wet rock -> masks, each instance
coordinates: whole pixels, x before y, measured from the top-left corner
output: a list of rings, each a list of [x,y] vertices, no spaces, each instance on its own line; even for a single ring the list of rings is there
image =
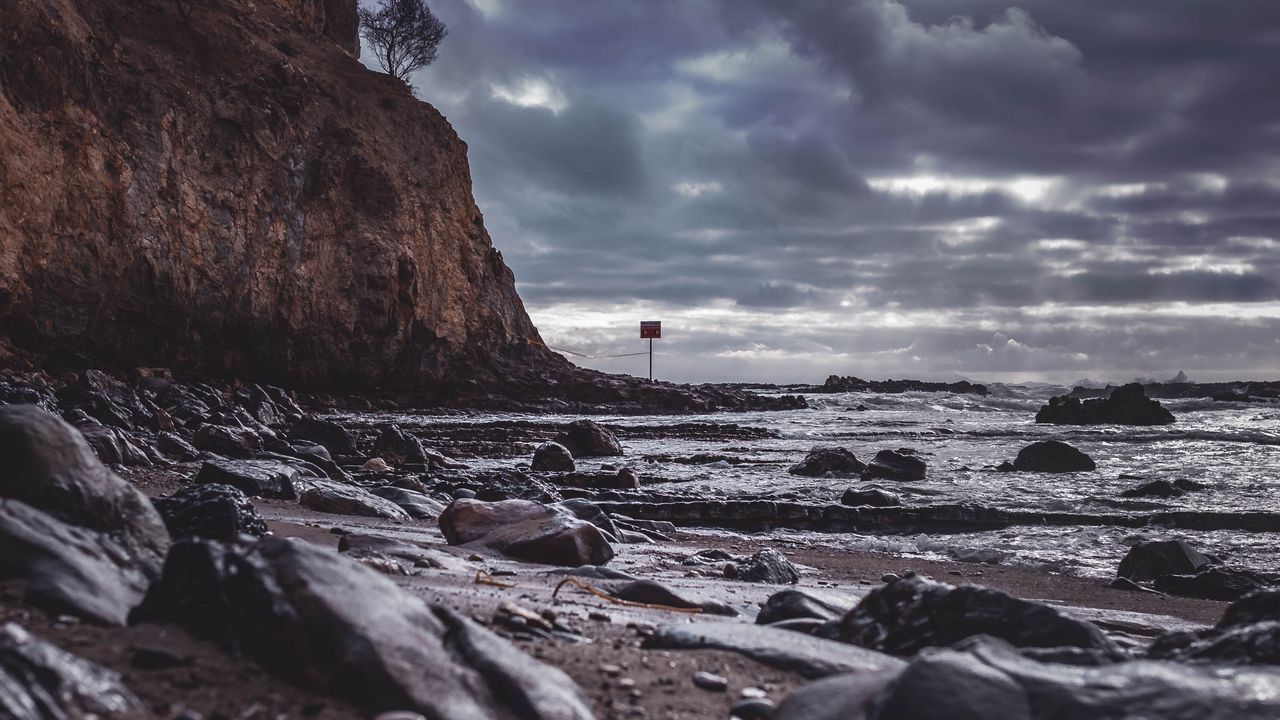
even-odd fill
[[[1137,383],[1131,383],[1115,389],[1108,398],[1081,401],[1077,398],[1066,396],[1053,397],[1040,409],[1035,418],[1037,423],[1081,425],[1101,424],[1160,425],[1175,423],[1175,417],[1157,401],[1147,398],[1143,386]]]
[[[698,671],[692,677],[692,683],[697,687],[704,690],[715,692],[724,692],[728,686],[728,680],[722,676],[703,671]]]
[[[1193,480],[1182,478],[1174,480],[1175,487],[1187,492],[1192,492],[1207,489],[1210,485]]]
[[[767,626],[735,622],[713,621],[698,621],[660,627],[653,635],[644,639],[642,647],[660,649],[715,649],[737,652],[765,665],[797,673],[808,678],[816,678],[843,672],[872,672],[903,667],[904,663],[899,659],[868,649]]]
[[[390,469],[388,463],[382,458],[376,457],[371,458],[361,465],[360,470],[366,472],[382,473],[386,472]]]
[[[1186,491],[1167,480],[1155,480],[1121,492],[1121,497],[1131,498],[1140,497],[1175,498],[1184,495]]]
[[[773,720],[868,720],[872,701],[885,687],[888,683],[900,674],[901,667],[875,671],[836,674],[797,688],[780,703],[773,716]]]
[[[1210,565],[1210,560],[1182,540],[1169,540],[1165,541],[1141,541],[1132,546],[1120,563],[1116,576],[1135,581],[1147,581],[1171,574],[1193,574]]]
[[[772,595],[767,599],[757,616],[756,623],[761,625],[802,618],[810,618],[826,622],[840,618],[852,609],[853,604],[836,597],[810,591],[794,590],[783,590]]]
[[[404,431],[398,425],[391,425],[381,431],[375,442],[374,453],[395,465],[403,465],[408,463],[428,464],[429,459],[420,440]]]
[[[865,464],[858,460],[854,454],[845,448],[837,447],[814,447],[803,460],[789,468],[789,474],[811,477],[845,477],[856,476],[866,468]]]
[[[924,461],[916,456],[891,450],[881,450],[861,472],[861,476],[863,480],[884,479],[898,481],[916,481],[924,479],[926,472],[926,465]]]
[[[1096,464],[1088,455],[1065,443],[1053,440],[1034,442],[1020,451],[1014,461],[1016,471],[1057,473],[1066,472],[1091,471],[1096,469]]]
[[[348,700],[370,713],[410,709],[431,717],[465,720],[517,717],[533,720],[584,720],[593,717],[578,687],[561,671],[538,663],[510,644],[451,609],[433,606],[351,559],[311,544],[268,537],[249,547],[235,547],[207,541],[178,542],[165,565],[165,573],[136,615],[138,621],[173,622],[253,658],[271,671],[305,687]]]
[[[777,707],[774,702],[767,698],[745,698],[733,704],[730,710],[730,716],[739,720],[769,720],[773,717]]]
[[[226,484],[238,489],[247,495],[268,498],[297,499],[299,490],[304,483],[297,467],[274,460],[211,460],[203,463],[193,482],[197,484]]]
[[[235,542],[241,535],[262,536],[267,530],[267,526],[243,492],[232,486],[223,484],[204,484],[187,487],[168,497],[154,499],[153,504],[161,515],[172,538],[203,538]]]
[[[16,720],[59,720],[67,718],[114,717],[137,717],[146,711],[144,706],[123,683],[119,674],[67,652],[32,635],[15,623],[0,624],[0,717]]]
[[[579,420],[570,424],[565,433],[556,438],[557,442],[568,450],[574,458],[601,456],[620,456],[624,454],[621,446],[613,432],[592,420]]]
[[[395,503],[410,516],[415,519],[436,519],[443,512],[445,505],[441,502],[421,493],[393,486],[385,486],[371,491],[373,495]]]
[[[749,558],[739,563],[735,579],[746,582],[777,584],[793,584],[798,582],[800,578],[800,573],[797,567],[780,552],[772,548],[764,548]]]
[[[534,454],[531,465],[533,471],[573,472],[577,469],[573,456],[567,448],[557,442],[547,442],[538,446]]]
[[[312,464],[322,470],[324,475],[335,481],[344,482],[348,479],[347,474],[336,463],[327,449],[322,445],[305,442],[294,442],[287,453],[297,458]]]
[[[1154,589],[1172,595],[1210,600],[1229,601],[1237,600],[1250,593],[1276,584],[1276,577],[1244,569],[1221,566],[1210,566],[1193,574],[1170,574],[1155,578]]]
[[[302,492],[299,499],[303,506],[319,512],[396,520],[408,520],[412,517],[397,504],[356,486],[336,483],[322,480],[316,482],[310,487]]]
[[[592,473],[574,472],[555,475],[546,478],[551,482],[559,486],[593,489],[635,489],[640,487],[638,476],[630,468],[622,468],[615,472],[604,472]]]
[[[1016,598],[997,590],[972,585],[952,586],[911,574],[871,591],[840,623],[839,640],[896,655],[912,655],[928,647],[946,647],[973,635],[991,635],[1021,647],[1074,647],[1098,649],[1117,657],[1120,653],[1114,644],[1093,624],[1070,618],[1050,606]]]
[[[196,448],[220,455],[235,458],[250,458],[263,449],[262,439],[255,431],[245,428],[236,428],[205,423],[196,433],[193,439],[193,444]]]
[[[572,566],[605,564],[614,556],[613,550],[599,528],[576,517],[566,509],[524,500],[507,500],[489,503],[477,500],[461,499],[449,504],[439,518],[440,528],[450,545],[464,544],[485,547],[513,558],[529,562]]]
[[[1152,658],[1232,664],[1257,664],[1280,665],[1280,589],[1264,589],[1249,594],[1231,604],[1216,627],[1195,632],[1173,632],[1160,638],[1150,647],[1148,655]]]
[[[841,498],[841,504],[851,506],[889,507],[902,505],[902,501],[898,495],[879,489],[865,489],[849,488]]]
[[[162,432],[157,435],[156,444],[157,450],[167,457],[180,462],[192,461],[199,457],[199,451],[179,435],[173,432]]]
[[[697,609],[706,614],[735,617],[739,615],[738,611],[720,601],[691,599],[680,594],[663,584],[650,580],[635,580],[624,583],[616,583],[605,585],[602,589],[613,597],[632,602],[686,609]]]
[[[385,558],[403,562],[414,568],[428,568],[466,572],[471,568],[460,558],[448,552],[445,547],[371,535],[370,534],[344,534],[340,539],[338,547],[340,552],[356,559]]]
[[[289,434],[291,438],[310,441],[325,447],[332,456],[349,456],[357,454],[357,447],[353,436],[344,428],[335,422],[313,417],[302,417],[290,430]]]
[[[556,507],[565,509],[578,519],[592,524],[613,538],[620,539],[622,533],[612,518],[595,503],[584,498],[574,498],[564,500],[554,504]]]
[[[105,468],[74,427],[33,405],[0,406],[0,541],[0,580],[26,579],[26,600],[37,605],[109,624],[122,624],[130,608],[137,604],[151,579],[157,576],[169,545],[169,535],[152,505],[140,492]]]
[[[134,466],[151,466],[152,462],[145,453],[126,432],[118,428],[100,425],[85,425],[77,428],[101,461],[107,464]]]

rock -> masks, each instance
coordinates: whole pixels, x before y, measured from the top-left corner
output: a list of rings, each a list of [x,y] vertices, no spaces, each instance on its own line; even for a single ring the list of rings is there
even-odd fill
[[[77,428],[102,462],[109,464],[133,466],[151,466],[152,463],[143,450],[138,447],[127,433],[119,428],[100,425],[85,425]]]
[[[411,520],[411,515],[395,503],[356,486],[321,480],[302,492],[299,499],[303,506],[319,512],[396,520]]]
[[[374,495],[394,503],[400,507],[414,519],[436,519],[443,512],[445,505],[441,502],[424,494],[392,486],[385,486],[371,491]]]
[[[615,435],[602,425],[590,420],[577,420],[570,424],[565,432],[556,438],[556,442],[566,448],[574,458],[601,456],[620,456],[624,454],[621,446]]]
[[[638,476],[630,468],[622,468],[615,472],[605,472],[593,473],[573,472],[549,476],[545,479],[557,485],[568,487],[596,489],[635,489],[640,487]]]
[[[1086,399],[1083,403],[1077,398],[1066,396],[1053,397],[1038,412],[1035,419],[1037,423],[1045,423],[1079,425],[1101,424],[1160,425],[1175,423],[1175,417],[1157,401],[1147,398],[1142,384],[1132,383],[1115,389],[1107,399]]]
[[[898,481],[916,481],[924,479],[926,472],[926,463],[918,457],[891,450],[880,450],[861,473],[862,480],[883,479]]]
[[[0,624],[0,717],[16,720],[60,720],[65,718],[120,717],[140,717],[146,710],[142,703],[123,683],[119,674],[64,651],[54,645],[33,636],[15,623]]]
[[[174,432],[160,432],[156,440],[156,448],[167,457],[180,462],[192,461],[199,457],[199,452],[196,448]]]
[[[1280,589],[1271,588],[1252,592],[1231,604],[1215,627],[1195,632],[1172,632],[1158,639],[1149,649],[1149,657],[1182,661],[1195,661],[1234,664],[1257,664],[1280,665]]]
[[[1250,593],[1276,584],[1276,577],[1262,574],[1245,569],[1220,566],[1210,566],[1193,574],[1168,574],[1155,579],[1154,588],[1158,591],[1172,595],[1210,600],[1227,601],[1234,601]]]
[[[745,698],[733,704],[730,710],[730,717],[740,720],[769,720],[773,717],[776,710],[775,702],[767,698]]]
[[[1136,497],[1147,497],[1173,498],[1183,496],[1186,491],[1167,480],[1155,480],[1121,492],[1121,497],[1131,498]]]
[[[738,568],[735,579],[746,582],[777,584],[793,584],[799,582],[800,576],[798,568],[780,552],[772,548],[764,548],[749,558],[740,562]]]
[[[801,618],[809,618],[825,621],[837,620],[853,608],[853,604],[832,596],[820,595],[810,590],[783,590],[770,596],[762,607],[756,618],[756,623],[764,625]]]
[[[859,672],[836,674],[797,688],[780,703],[773,716],[773,720],[868,720],[871,702],[901,671],[901,667],[870,672]]]
[[[723,621],[695,621],[659,627],[655,633],[642,641],[642,647],[657,649],[713,649],[737,652],[765,665],[796,673],[808,678],[816,678],[843,672],[869,672],[898,669],[905,665],[901,660],[872,650],[763,625]]]
[[[251,429],[226,427],[221,425],[205,424],[196,433],[192,442],[196,448],[227,457],[247,459],[252,457],[263,449],[262,438]]]
[[[232,486],[223,484],[205,484],[186,487],[168,497],[154,499],[153,504],[161,515],[172,538],[204,538],[231,542],[237,540],[241,535],[262,536],[267,530],[266,523],[241,491]]]
[[[339,541],[338,548],[340,552],[356,559],[377,558],[388,558],[404,562],[413,568],[429,568],[465,572],[472,569],[465,561],[447,551],[446,547],[424,543],[413,542],[371,535],[349,533],[342,536]]]
[[[386,472],[390,469],[388,464],[384,459],[377,457],[368,459],[360,468],[361,471],[370,472],[377,472],[379,473]]]
[[[1003,720],[1031,720],[1032,713],[1028,697],[1017,682],[1004,673],[987,665],[972,655],[954,652],[925,652],[911,662],[903,672],[893,679],[875,704],[874,717],[885,720],[989,720],[996,718]]]
[[[839,447],[814,447],[803,460],[789,468],[789,474],[811,477],[845,477],[857,475],[865,469],[866,465],[857,459],[855,455],[847,449]]]
[[[621,532],[614,522],[614,520],[595,503],[584,498],[571,498],[554,503],[554,507],[565,509],[579,520],[585,521],[594,525],[609,536],[620,540]]]
[[[1118,657],[1120,653],[1113,643],[1093,624],[1068,617],[1049,606],[1013,597],[1000,591],[972,585],[955,586],[934,582],[911,573],[871,592],[840,621],[839,640],[895,655],[911,655],[929,647],[946,647],[973,635],[988,635],[1002,639],[1020,647],[1073,647],[1097,649]]]
[[[323,446],[333,456],[349,456],[358,454],[354,437],[344,428],[335,422],[314,417],[306,416],[297,421],[289,432],[291,438],[310,441]]]
[[[26,579],[26,600],[44,607],[109,624],[120,624],[159,572],[170,542],[163,521],[145,496],[104,467],[77,431],[58,418],[32,405],[0,406],[0,510],[0,580]]]
[[[1096,469],[1096,464],[1088,455],[1065,443],[1053,440],[1034,442],[1020,451],[1014,462],[1015,470],[1023,472],[1045,472],[1052,473],[1090,471]]]
[[[252,546],[232,547],[209,541],[178,542],[165,565],[165,572],[135,616],[138,621],[179,623],[195,635],[218,641],[230,650],[242,652],[274,673],[310,689],[350,701],[370,713],[409,709],[433,718],[480,720],[521,717],[533,720],[586,720],[593,717],[578,687],[559,670],[538,663],[513,646],[449,608],[427,605],[423,600],[353,560],[308,543],[267,537]]]
[[[572,566],[605,564],[614,556],[614,551],[598,527],[575,517],[568,510],[524,500],[507,500],[489,503],[477,500],[459,499],[447,506],[439,519],[440,528],[450,545],[466,544],[485,547],[516,559],[537,563]]]
[[[1007,461],[1003,461],[995,468],[996,472],[1016,472],[1017,469],[1012,462],[1005,460]]]
[[[1165,575],[1176,574],[1193,574],[1210,565],[1210,560],[1182,540],[1167,540],[1165,541],[1141,541],[1133,545],[1122,560],[1117,571],[1117,576],[1135,581],[1149,581]]]
[[[420,440],[404,431],[397,425],[390,425],[382,430],[375,442],[374,451],[377,455],[396,465],[403,465],[407,463],[428,464],[429,458]]]
[[[611,596],[625,601],[685,609],[697,609],[706,614],[735,617],[740,614],[731,607],[721,602],[713,600],[694,600],[679,594],[663,584],[650,580],[634,580],[624,583],[616,583],[605,585],[602,589]]]
[[[714,692],[723,692],[727,690],[728,684],[727,678],[703,671],[695,673],[692,677],[692,683],[698,688]]]
[[[1182,478],[1174,480],[1174,484],[1177,488],[1187,492],[1192,492],[1207,489],[1210,485],[1193,480]]]
[[[862,490],[850,487],[841,498],[841,504],[851,506],[889,507],[902,505],[902,501],[898,495],[879,489],[870,489]]]
[[[296,467],[278,461],[266,460],[212,460],[204,462],[193,482],[197,484],[226,484],[238,489],[247,495],[268,498],[297,499],[300,487],[304,484],[299,471]]]
[[[576,468],[574,457],[566,447],[556,442],[547,442],[538,446],[534,454],[531,465],[533,471],[574,472]]]

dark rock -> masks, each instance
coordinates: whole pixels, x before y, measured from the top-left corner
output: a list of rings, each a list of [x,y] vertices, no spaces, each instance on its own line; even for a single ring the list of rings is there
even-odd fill
[[[1210,485],[1193,480],[1182,478],[1174,480],[1175,487],[1187,492],[1192,492],[1207,489]]]
[[[238,489],[247,495],[268,498],[297,499],[300,486],[303,482],[298,468],[278,461],[266,460],[211,460],[204,462],[193,482],[197,484],[226,484]]]
[[[205,423],[196,433],[193,439],[193,445],[198,449],[233,458],[250,458],[263,449],[262,438],[255,431],[244,428],[236,428]]]
[[[566,509],[523,500],[508,500],[490,503],[463,499],[452,502],[440,516],[439,525],[450,545],[470,544],[485,547],[516,559],[537,563],[575,566],[604,564],[614,556],[613,550],[598,527],[578,519]]]
[[[592,420],[577,420],[569,425],[565,433],[556,438],[557,442],[568,450],[574,458],[601,456],[620,456],[624,454],[621,446],[613,432]]]
[[[428,455],[419,439],[406,433],[398,425],[392,425],[382,430],[377,439],[374,446],[374,454],[397,466],[409,463],[429,463]]]
[[[199,457],[199,452],[196,448],[174,432],[160,432],[156,440],[156,447],[161,453],[169,458],[182,462],[192,461]]]
[[[27,579],[27,601],[108,624],[122,624],[127,613],[141,597],[151,579],[158,575],[170,541],[162,520],[148,500],[131,485],[118,478],[100,462],[78,432],[58,418],[32,405],[0,406],[0,500],[0,580]]]
[[[372,494],[394,503],[400,507],[414,519],[436,519],[442,513],[445,505],[441,502],[421,493],[392,486],[385,486],[372,490]]]
[[[595,503],[584,498],[573,498],[554,503],[555,507],[562,508],[578,519],[592,524],[613,538],[620,538],[620,530],[616,525],[613,519]]]
[[[737,652],[765,665],[797,673],[809,679],[845,672],[870,672],[899,669],[905,665],[901,660],[872,650],[763,625],[755,625],[739,622],[697,621],[660,627],[642,642],[642,647],[660,649],[713,649]]]
[[[1185,542],[1180,540],[1169,540],[1165,541],[1141,541],[1132,546],[1120,563],[1116,576],[1135,581],[1149,581],[1165,575],[1176,574],[1193,574],[1206,567],[1211,563],[1208,559]]]
[[[1228,601],[1237,600],[1252,592],[1269,587],[1277,582],[1275,577],[1245,569],[1220,566],[1210,566],[1193,574],[1169,574],[1156,578],[1154,585],[1156,590],[1173,595],[1211,600]]]
[[[703,671],[695,673],[692,677],[692,681],[695,686],[705,690],[716,692],[724,692],[728,686],[728,680],[722,676]]]
[[[178,542],[165,565],[165,573],[136,614],[137,621],[177,622],[192,632],[250,656],[271,671],[305,687],[345,699],[372,713],[412,709],[430,717],[470,720],[519,717],[534,720],[588,720],[592,715],[578,688],[562,672],[534,661],[516,648],[447,607],[433,606],[351,559],[310,544],[268,537],[249,547],[231,547],[208,541]]]
[[[822,386],[805,387],[803,391],[816,393],[857,392],[891,393],[916,392],[948,392],[960,394],[974,394],[984,396],[988,394],[988,390],[984,385],[963,381],[948,383],[913,380],[901,380],[869,381],[852,376],[830,375]]]
[[[151,466],[152,463],[146,454],[125,431],[118,428],[100,425],[86,425],[77,428],[102,462],[109,464],[136,466]]]
[[[884,507],[899,506],[903,503],[898,495],[879,489],[863,489],[849,488],[841,498],[841,504],[849,506],[861,506]]]
[[[767,698],[745,698],[734,703],[730,710],[730,716],[739,720],[769,720],[773,717],[777,707],[774,702]]]
[[[869,672],[856,672],[833,675],[797,688],[780,703],[773,716],[773,720],[868,720],[871,703],[875,697],[882,692],[886,685],[900,674],[902,668],[893,668]]]
[[[322,470],[330,479],[341,482],[348,481],[348,476],[336,463],[327,449],[322,445],[302,441],[293,443],[291,447],[291,455],[314,465]]]
[[[415,568],[430,568],[465,572],[470,568],[462,559],[448,552],[446,548],[441,546],[362,534],[345,534],[340,538],[338,548],[340,552],[356,559],[385,558],[402,561]]]
[[[1171,498],[1179,497],[1185,494],[1185,490],[1179,488],[1176,484],[1166,480],[1155,480],[1121,492],[1121,497],[1131,498],[1136,497],[1148,497]]]
[[[592,489],[618,489],[622,490],[639,488],[640,484],[637,475],[628,468],[622,468],[615,472],[601,472],[595,473],[573,472],[548,476],[547,480],[557,485],[568,487]]]
[[[289,434],[292,438],[311,441],[323,446],[334,456],[349,456],[357,454],[357,448],[353,436],[342,426],[332,421],[307,416],[301,419],[291,428]]]
[[[783,590],[772,595],[768,598],[758,614],[756,620],[757,624],[769,624],[801,618],[809,618],[825,621],[837,620],[853,608],[853,604],[838,598],[815,594],[813,591],[791,590]]]
[[[896,655],[912,655],[927,647],[946,647],[973,635],[991,635],[1021,647],[1076,647],[1097,649],[1118,657],[1119,650],[1094,624],[1067,617],[1050,606],[1016,598],[997,590],[971,585],[953,586],[928,580],[915,575],[909,575],[872,591],[841,620],[838,637],[843,641]]]
[[[855,455],[847,449],[839,447],[814,447],[803,460],[789,468],[789,474],[811,477],[824,477],[828,476],[841,477],[855,476],[865,469],[866,465],[857,459]]]
[[[793,584],[799,582],[800,576],[798,568],[780,552],[772,548],[764,548],[739,564],[735,579],[746,582],[777,584]]]
[[[885,692],[875,703],[874,717],[881,720],[990,720],[995,717],[1004,720],[1031,720],[1032,714],[1029,700],[1019,684],[1007,675],[990,667],[972,655],[954,652],[924,653],[908,665],[904,671],[890,682]]]
[[[318,481],[301,493],[299,499],[303,506],[319,512],[366,517],[374,517],[395,520],[411,520],[411,515],[395,503],[356,486],[336,483],[329,481]]]
[[[995,469],[998,472],[1014,472],[1018,470],[1013,463],[1007,460],[1000,463]]]
[[[153,499],[153,503],[163,518],[172,538],[203,538],[226,541],[236,541],[241,535],[262,536],[267,530],[267,526],[243,492],[232,486],[221,484],[205,484],[186,487],[169,497]]]
[[[924,479],[926,472],[926,463],[918,457],[891,450],[881,450],[861,472],[861,476],[863,480],[882,479],[898,481],[916,481]]]
[[[1257,664],[1280,665],[1280,589],[1263,589],[1251,593],[1231,604],[1216,627],[1196,632],[1173,632],[1160,638],[1149,648],[1149,656],[1153,658],[1233,664]]]
[[[1053,440],[1034,442],[1020,451],[1014,462],[1014,467],[1017,471],[1028,472],[1046,472],[1051,473],[1091,471],[1096,469],[1096,464],[1088,455],[1065,443]]]
[[[1067,396],[1054,397],[1040,409],[1035,418],[1037,423],[1081,425],[1101,424],[1160,425],[1175,423],[1175,417],[1157,401],[1146,397],[1143,385],[1132,383],[1115,389],[1107,399],[1092,399],[1081,402],[1078,398]]]
[[[1162,595],[1162,594],[1138,584],[1132,580],[1119,576],[1108,582],[1107,587],[1123,591],[1140,592]]]
[[[534,454],[531,465],[533,471],[573,472],[577,469],[573,456],[567,448],[557,442],[547,442],[538,446]]]
[[[739,615],[738,611],[719,601],[690,599],[655,581],[649,580],[635,580],[626,583],[605,585],[602,589],[611,596],[625,601],[685,609],[697,609],[706,614],[734,617]]]
[[[140,717],[145,711],[143,704],[123,683],[119,674],[67,652],[32,635],[14,623],[0,624],[0,717],[13,720],[61,720],[71,718],[114,717]]]

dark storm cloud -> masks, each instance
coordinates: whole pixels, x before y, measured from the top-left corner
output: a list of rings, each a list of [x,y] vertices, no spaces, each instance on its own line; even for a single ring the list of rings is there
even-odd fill
[[[1270,339],[1248,339],[1249,328],[1274,327],[1280,307],[1280,95],[1271,86],[1280,74],[1280,4],[1273,1],[1024,0],[598,0],[435,0],[431,5],[451,29],[437,63],[414,78],[420,96],[440,108],[468,143],[477,199],[544,334],[625,345],[638,308],[682,319],[689,336],[670,341],[694,359],[689,366],[749,374],[797,367],[797,357],[834,358],[930,373],[1106,367],[1136,370],[1180,352],[1216,368],[1263,367],[1280,348]],[[628,319],[623,331],[590,324],[609,313]],[[1038,326],[1069,318],[1073,330],[1058,337]],[[1194,337],[1167,340],[1180,327],[1195,328]]]

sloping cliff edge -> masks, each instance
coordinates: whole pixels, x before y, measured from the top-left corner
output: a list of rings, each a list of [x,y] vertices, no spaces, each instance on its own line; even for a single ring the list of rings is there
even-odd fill
[[[84,357],[122,367],[160,365],[195,374],[242,377],[290,385],[363,389],[424,388],[461,377],[508,376],[512,367],[569,370],[568,362],[527,342],[539,339],[472,197],[466,147],[445,118],[394,79],[368,70],[357,61],[356,0],[197,0],[186,22],[170,0],[7,0],[0,4],[0,340],[49,358]]]

